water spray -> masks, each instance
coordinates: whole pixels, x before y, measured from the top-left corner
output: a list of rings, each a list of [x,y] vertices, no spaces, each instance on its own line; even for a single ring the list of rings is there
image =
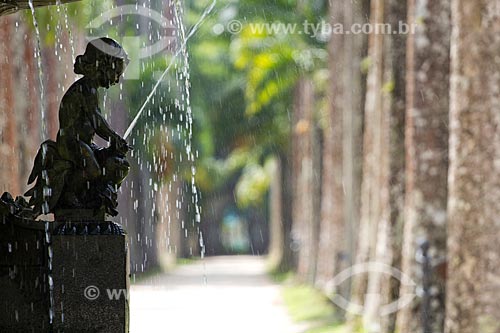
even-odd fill
[[[174,63],[175,60],[182,51],[186,45],[189,38],[191,38],[201,25],[205,19],[208,14],[212,11],[216,4],[216,0],[214,0],[205,10],[200,18],[193,27],[192,27],[184,41],[175,53],[166,69],[163,72],[144,102],[131,123],[125,132],[123,138],[126,139],[130,135],[132,131],[135,127],[146,106],[156,91],[158,87],[163,80],[166,74],[167,74]]]

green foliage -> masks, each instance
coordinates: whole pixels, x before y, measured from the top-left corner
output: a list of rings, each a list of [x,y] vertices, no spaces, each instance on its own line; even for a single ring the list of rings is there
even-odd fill
[[[277,283],[285,283],[290,280],[293,279],[293,274],[290,270],[285,272],[280,270],[276,267],[271,267],[269,270],[269,274],[273,281]]]
[[[331,325],[327,325],[313,328],[306,331],[305,333],[359,333],[351,331],[347,325],[341,325],[333,324]]]
[[[256,163],[248,164],[244,167],[243,172],[236,186],[236,197],[239,207],[246,208],[252,205],[257,205],[264,204],[265,194],[267,191],[271,182],[272,174],[272,170],[269,166],[269,161],[267,161],[264,167]]]
[[[285,152],[290,142],[290,115],[293,104],[294,89],[298,79],[306,74],[316,80],[319,88],[324,87],[327,54],[325,43],[305,35],[277,33],[256,29],[256,24],[287,23],[301,26],[304,20],[314,23],[320,21],[326,13],[326,1],[311,1],[307,3],[291,0],[268,1],[264,0],[224,0],[218,2],[215,15],[210,16],[190,43],[193,108],[195,117],[195,142],[201,158],[198,164],[197,181],[202,190],[214,191],[228,183],[234,177],[238,177],[234,191],[240,208],[262,205],[270,183],[270,175],[265,165],[267,157]],[[207,1],[199,2],[191,1],[188,6],[187,21],[193,23],[207,5]],[[233,19],[242,23],[242,30],[237,34],[212,30],[215,25],[227,27]]]
[[[322,292],[308,285],[298,285],[289,282],[290,276],[286,275],[288,281],[283,288],[283,297],[288,310],[294,321],[305,324],[308,328],[303,333],[363,333],[364,331],[356,319],[349,324],[343,323],[341,318],[334,306]]]
[[[80,2],[36,8],[35,13],[35,17],[39,28],[42,46],[53,46],[57,43],[62,31],[83,30],[90,20],[112,7],[113,0],[103,0],[105,1]],[[35,30],[33,16],[31,10],[26,10],[21,13],[23,21],[28,22],[33,34]]]
[[[391,80],[385,83],[384,84],[382,88],[383,92],[389,94],[393,92],[395,88],[395,84],[394,80]]]
[[[257,17],[252,21],[247,20],[241,31],[233,41],[231,47],[235,69],[243,70],[246,75],[245,97],[247,106],[246,113],[250,116],[254,115],[277,100],[292,94],[292,90],[300,76],[309,75],[322,66],[327,58],[327,53],[324,49],[324,45],[319,44],[308,36],[296,33],[286,33],[278,28],[286,25],[294,27],[302,27],[301,21],[306,17],[296,15],[297,11],[294,7],[290,8],[285,7],[278,12],[279,20],[272,14],[261,17]]]
[[[284,287],[283,294],[284,300],[294,321],[301,322],[335,322],[335,312],[333,307],[326,297],[322,293],[310,286],[306,285],[289,285]]]
[[[241,32],[241,37],[233,42],[232,49],[235,67],[246,72],[246,79],[245,96],[247,104],[246,113],[248,116],[252,116],[261,111],[275,100],[280,98],[287,93],[290,94],[292,89],[300,74],[299,69],[294,59],[294,54],[295,50],[290,45],[294,45],[288,41],[279,39],[256,33],[252,33],[250,28],[246,28]]]

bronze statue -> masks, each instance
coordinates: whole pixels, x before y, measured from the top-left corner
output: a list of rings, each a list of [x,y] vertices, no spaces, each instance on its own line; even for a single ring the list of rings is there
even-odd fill
[[[35,184],[25,195],[30,197],[28,203],[22,195],[15,199],[6,191],[0,198],[0,332],[37,331],[41,332],[64,331],[114,331],[128,332],[128,299],[90,303],[82,288],[90,284],[98,284],[98,288],[128,290],[130,274],[126,233],[120,225],[106,219],[106,214],[117,215],[117,192],[130,167],[125,157],[131,147],[111,128],[103,117],[99,108],[98,90],[118,83],[128,61],[126,53],[118,43],[108,38],[99,38],[88,43],[84,54],[76,58],[74,72],[84,76],[69,87],[60,104],[59,115],[60,125],[56,141],[48,140],[42,143],[38,152],[27,184]],[[96,134],[110,143],[108,148],[98,147],[93,141]],[[53,222],[36,220],[40,215],[54,212],[55,218]],[[112,317],[104,321],[94,320],[99,313],[113,313]]]
[[[28,180],[28,184],[37,183],[24,194],[30,198],[28,205],[34,218],[41,214],[54,213],[59,210],[72,209],[93,209],[113,216],[117,215],[117,190],[129,171],[130,165],[124,157],[131,147],[112,129],[104,118],[99,107],[98,88],[108,88],[118,82],[128,62],[127,54],[117,42],[109,38],[99,38],[88,43],[84,54],[77,57],[74,66],[74,73],[84,75],[70,87],[62,99],[59,111],[59,121],[60,127],[55,142],[50,140],[43,142],[36,156],[33,169]],[[111,143],[108,148],[98,147],[93,141],[95,134]],[[16,201],[19,207],[26,206],[19,197]]]

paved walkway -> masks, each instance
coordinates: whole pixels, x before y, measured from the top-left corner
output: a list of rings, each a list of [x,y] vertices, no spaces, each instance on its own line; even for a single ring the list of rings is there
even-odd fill
[[[156,332],[179,333],[295,333],[300,332],[300,327],[292,323],[282,301],[279,286],[273,283],[265,274],[264,259],[260,257],[244,256],[206,258],[194,264],[180,266],[172,273],[159,275],[131,287],[131,333]]]

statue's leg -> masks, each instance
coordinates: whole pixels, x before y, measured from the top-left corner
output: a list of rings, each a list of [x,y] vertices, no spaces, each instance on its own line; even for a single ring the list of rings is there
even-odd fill
[[[94,149],[94,155],[102,169],[102,175],[94,180],[100,196],[103,200],[103,203],[106,208],[106,212],[112,216],[116,216],[118,212],[117,212],[116,208],[118,204],[117,199],[117,191],[121,183],[128,172],[130,166],[129,165],[125,158],[118,156],[114,147],[104,148],[93,147]]]
[[[86,175],[88,179],[94,179],[101,176],[101,172],[99,164],[96,159],[93,151],[90,146],[80,141],[80,148],[81,156],[83,160],[81,164]]]

